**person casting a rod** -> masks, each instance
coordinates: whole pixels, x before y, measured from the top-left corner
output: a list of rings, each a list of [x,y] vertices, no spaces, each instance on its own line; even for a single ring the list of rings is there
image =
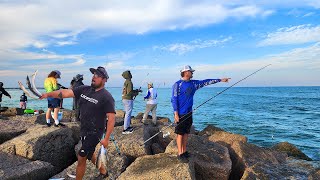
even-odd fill
[[[172,88],[172,96],[171,100],[174,112],[174,120],[177,125],[175,128],[175,133],[178,135],[176,140],[178,149],[178,157],[179,161],[186,163],[190,155],[186,150],[188,135],[190,133],[190,129],[193,122],[192,117],[193,96],[197,90],[203,87],[220,82],[228,82],[230,78],[215,79],[195,80],[191,80],[194,71],[189,65],[185,65],[181,71],[180,69],[181,76],[181,80],[175,82]]]

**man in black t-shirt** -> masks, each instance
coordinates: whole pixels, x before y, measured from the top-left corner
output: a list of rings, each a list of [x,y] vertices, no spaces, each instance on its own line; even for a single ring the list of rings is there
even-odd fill
[[[104,87],[106,82],[109,77],[106,71],[103,67],[98,67],[97,69],[89,68],[93,75],[92,79],[91,86],[81,86],[77,88],[73,89],[64,89],[55,91],[48,93],[42,95],[40,99],[49,97],[60,98],[60,99],[64,98],[75,97],[79,103],[80,113],[80,118],[81,126],[80,133],[82,144],[82,146],[78,154],[78,163],[76,171],[76,179],[82,179],[85,173],[86,161],[87,159],[91,160],[93,164],[95,164],[96,158],[94,154],[95,149],[96,145],[100,142],[105,148],[107,148],[110,136],[114,128],[115,120],[115,107],[114,100],[112,96]],[[101,175],[105,178],[107,175],[107,171],[103,165],[99,170]],[[108,118],[107,124],[107,128],[105,138],[101,140],[102,136],[105,131],[106,123],[106,118]]]

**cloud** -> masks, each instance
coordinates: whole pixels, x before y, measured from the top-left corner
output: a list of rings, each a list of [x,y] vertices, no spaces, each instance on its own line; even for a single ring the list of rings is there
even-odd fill
[[[158,49],[176,53],[180,55],[184,54],[188,52],[193,51],[197,49],[207,48],[220,45],[231,40],[232,38],[233,37],[229,37],[219,40],[205,40],[197,39],[192,41],[188,43],[175,43],[164,46],[157,46],[153,47],[154,50]]]
[[[281,28],[274,32],[267,34],[265,39],[258,43],[259,46],[270,46],[275,45],[296,44],[300,44],[312,42],[316,42],[320,41],[320,26],[313,26],[308,24],[306,25],[302,25],[290,27]]]
[[[79,1],[73,0],[66,2],[61,7],[61,1],[45,0],[43,1],[9,1],[0,3],[0,22],[1,26],[0,33],[1,42],[0,43],[0,48],[12,48],[17,49],[32,46],[42,48],[54,43],[57,39],[66,38],[72,38],[65,42],[76,42],[70,40],[82,33],[90,31],[97,31],[101,35],[108,35],[116,33],[122,33],[139,34],[162,30],[166,30],[183,29],[191,27],[204,26],[221,22],[229,18],[241,18],[265,16],[269,11],[257,6],[249,4],[228,6],[220,3],[203,0],[194,3],[186,1],[171,1],[167,0],[159,1],[141,1],[137,2],[127,1],[108,1],[98,0],[94,2]],[[59,45],[68,45],[68,43],[61,43],[61,39]],[[35,42],[41,42],[39,47]]]

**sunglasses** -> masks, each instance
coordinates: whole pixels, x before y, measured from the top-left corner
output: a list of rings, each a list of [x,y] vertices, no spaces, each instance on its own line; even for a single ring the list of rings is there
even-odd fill
[[[92,75],[96,78],[101,77],[99,78],[104,78],[104,77],[96,73],[95,73]]]

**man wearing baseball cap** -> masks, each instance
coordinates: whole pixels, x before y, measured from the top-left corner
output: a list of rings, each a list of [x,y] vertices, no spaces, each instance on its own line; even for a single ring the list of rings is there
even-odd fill
[[[190,155],[186,150],[187,142],[191,127],[193,122],[192,117],[193,96],[197,90],[205,86],[216,83],[221,82],[228,82],[229,78],[216,79],[194,80],[190,80],[193,76],[194,69],[192,69],[190,65],[185,65],[180,71],[182,77],[179,81],[175,82],[172,88],[172,96],[171,100],[174,112],[174,122],[178,124],[175,128],[175,132],[177,136],[178,158],[181,162],[186,163]]]
[[[115,104],[114,100],[112,96],[105,88],[105,84],[109,77],[104,67],[99,66],[97,69],[91,68],[89,69],[93,75],[90,87],[85,85],[72,89],[64,89],[47,93],[42,95],[41,99],[49,97],[53,97],[62,99],[63,98],[75,97],[79,103],[81,127],[80,128],[80,138],[82,142],[82,146],[78,153],[78,163],[76,171],[76,179],[82,179],[85,173],[86,161],[87,159],[91,160],[94,165],[96,161],[96,157],[94,153],[96,145],[100,142],[105,148],[107,148],[110,136],[114,128],[115,120]],[[104,165],[99,169],[101,178],[106,178],[108,175]],[[106,127],[106,119],[108,119],[107,124],[107,130]],[[104,132],[105,134],[104,140],[103,138],[102,140]]]

